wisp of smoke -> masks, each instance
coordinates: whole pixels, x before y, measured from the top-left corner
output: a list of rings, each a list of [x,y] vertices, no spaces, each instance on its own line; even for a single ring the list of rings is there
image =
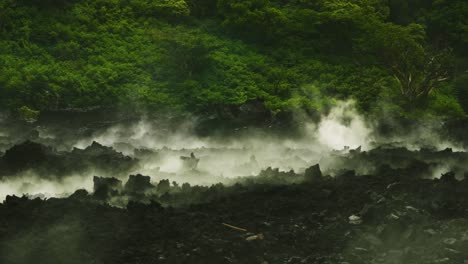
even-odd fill
[[[353,148],[361,146],[364,150],[368,148],[371,141],[372,130],[369,126],[369,122],[366,122],[362,116],[357,111],[353,101],[347,101],[345,102],[341,102],[332,109],[328,115],[324,116],[318,125],[316,133],[319,142],[331,149],[341,149],[347,146]]]
[[[139,159],[139,166],[128,173],[135,174],[139,173],[150,176],[154,182],[168,178],[172,181],[187,182],[194,184],[212,184],[223,181],[223,179],[241,176],[254,176],[267,167],[278,168],[282,171],[294,170],[299,173],[330,155],[335,150],[343,150],[346,146],[352,149],[360,146],[364,150],[370,149],[375,142],[386,143],[389,139],[379,138],[375,132],[372,120],[367,120],[357,112],[354,101],[340,101],[317,122],[299,120],[306,123],[305,130],[302,137],[290,138],[253,130],[234,138],[222,139],[211,137],[199,137],[194,133],[195,121],[188,121],[173,130],[145,118],[129,125],[119,124],[102,131],[98,131],[87,137],[75,139],[67,144],[79,148],[86,148],[94,141]],[[59,196],[64,193],[69,193],[79,188],[92,189],[92,174],[80,175],[71,175],[58,182],[38,179],[32,171],[17,177],[0,182],[0,197],[10,194],[35,193],[46,193],[50,196]],[[189,156],[193,152],[200,160],[196,171],[186,172],[181,156]],[[409,146],[416,142],[414,134],[406,133],[407,138],[402,137],[397,139]],[[340,169],[332,162],[320,165],[323,171]],[[417,134],[433,136],[432,132],[421,129]],[[54,139],[56,135],[50,134],[45,129],[42,133],[49,139]],[[149,153],[142,156],[137,150],[145,150]],[[439,142],[435,142],[439,148],[444,145]],[[115,176],[113,175],[97,175],[101,176]]]

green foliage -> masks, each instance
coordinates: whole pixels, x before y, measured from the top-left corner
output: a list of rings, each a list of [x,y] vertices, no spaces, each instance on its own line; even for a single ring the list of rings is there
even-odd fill
[[[412,105],[418,100],[426,100],[430,94],[443,85],[443,83],[449,79],[449,74],[453,59],[450,50],[436,50],[429,48],[425,42],[426,37],[424,27],[418,24],[410,24],[406,26],[395,25],[388,23],[380,23],[369,28],[375,38],[371,40],[363,39],[359,39],[356,48],[361,54],[365,53],[370,54],[394,77],[397,83],[396,87],[399,91],[401,96],[405,99],[407,104]]]
[[[141,0],[137,1],[129,1],[134,10],[138,15],[142,14],[150,16],[163,17],[172,19],[177,18],[181,18],[189,16],[190,10],[188,4],[183,0]]]
[[[444,0],[439,0],[437,1],[432,1],[432,7],[426,16],[424,16],[424,20],[426,21],[428,34],[431,36],[431,40],[434,44],[444,46],[450,46],[465,57],[468,56],[468,52],[466,48],[468,44],[468,2],[463,0],[454,0],[450,1]]]
[[[39,115],[40,112],[38,111],[33,110],[26,106],[23,106],[18,109],[18,114],[20,118],[26,121],[33,121],[37,119]]]
[[[287,22],[286,16],[283,10],[277,8],[270,4],[269,0],[243,0],[239,1],[235,0],[218,0],[218,11],[224,18],[223,24],[228,27],[231,27],[242,33],[248,32],[248,36],[254,36],[256,41],[272,41],[281,34],[284,27]]]
[[[465,112],[466,113],[468,113],[468,72],[466,72],[460,75],[455,79],[454,86],[455,92],[457,96],[459,103],[460,101],[461,106]]]
[[[190,0],[186,2],[189,6],[191,15],[192,15],[199,18],[208,17],[213,17],[217,15],[217,0]]]
[[[433,96],[429,102],[428,109],[433,112],[437,116],[449,116],[461,117],[466,116],[461,106],[455,97],[442,93],[438,93]]]
[[[3,0],[0,4],[0,108],[13,110],[25,106],[40,110],[101,105],[218,114],[251,101],[261,101],[273,113],[303,109],[310,111],[322,111],[336,99],[355,99],[360,110],[374,112],[379,108],[387,108],[398,114],[419,110],[449,115],[461,115],[467,109],[464,73],[468,64],[466,57],[466,1],[417,1],[339,0],[335,1],[223,0],[143,0],[21,1]]]

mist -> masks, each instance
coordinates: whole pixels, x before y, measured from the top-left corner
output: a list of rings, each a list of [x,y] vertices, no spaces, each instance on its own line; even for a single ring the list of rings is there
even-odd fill
[[[436,126],[416,127],[415,130],[396,133],[391,137],[382,137],[376,130],[376,121],[365,117],[357,112],[354,101],[339,101],[315,123],[310,119],[296,120],[303,124],[299,136],[293,137],[270,133],[266,129],[242,128],[237,134],[224,137],[216,136],[201,137],[196,134],[197,119],[193,118],[172,127],[154,121],[147,117],[132,122],[118,123],[103,129],[98,129],[89,135],[73,136],[65,136],[57,134],[57,129],[50,129],[44,126],[37,127],[38,135],[34,140],[52,146],[55,150],[70,154],[75,150],[83,150],[91,146],[93,142],[109,147],[135,161],[137,165],[125,171],[112,172],[91,167],[87,167],[81,171],[59,177],[51,170],[49,177],[40,177],[34,169],[11,176],[1,178],[0,191],[1,198],[11,194],[41,195],[45,197],[59,197],[68,195],[78,188],[92,191],[92,176],[116,177],[124,181],[129,174],[141,174],[150,176],[153,183],[165,179],[182,183],[186,182],[195,185],[209,185],[219,183],[233,183],[237,177],[254,177],[268,167],[277,168],[281,171],[293,171],[297,173],[304,173],[305,169],[318,163],[324,173],[333,176],[342,170],[353,169],[359,174],[373,173],[378,166],[365,162],[354,162],[344,161],[342,156],[356,149],[363,151],[390,144],[416,151],[424,147],[442,150],[449,147],[456,151],[464,151],[462,147],[448,141],[443,141],[438,135]],[[455,167],[461,167],[459,177],[466,166],[455,161],[450,164],[434,166],[432,177],[437,177]],[[189,169],[184,167],[184,162],[181,157],[189,157],[192,153],[198,161],[196,168]],[[13,133],[6,130],[0,133],[15,142]],[[65,155],[58,152],[58,156]]]

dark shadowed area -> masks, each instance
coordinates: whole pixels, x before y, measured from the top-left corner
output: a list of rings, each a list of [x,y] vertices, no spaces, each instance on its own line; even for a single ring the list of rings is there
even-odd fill
[[[468,264],[468,0],[37,0],[0,0],[0,264],[322,264]]]

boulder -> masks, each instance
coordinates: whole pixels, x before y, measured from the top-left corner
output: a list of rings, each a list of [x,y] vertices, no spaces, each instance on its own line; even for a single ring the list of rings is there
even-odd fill
[[[110,178],[94,176],[93,180],[94,186],[94,196],[101,199],[105,199],[113,195],[119,194],[122,189],[122,181],[119,180],[113,177]]]
[[[150,183],[151,178],[148,176],[144,176],[140,174],[136,174],[138,175],[130,175],[129,178],[124,187],[125,192],[132,193],[143,193],[150,189],[155,187]]]
[[[38,143],[34,142],[28,140],[20,144],[16,145],[5,151],[5,153],[1,159],[0,165],[0,171],[6,172],[15,173],[19,171],[28,169],[33,168],[45,164],[48,160],[54,153],[52,149],[48,147]]]
[[[319,164],[317,164],[310,167],[305,170],[304,177],[306,181],[314,181],[318,180],[322,178],[322,172],[321,172]]]
[[[73,194],[68,197],[71,199],[82,200],[88,198],[88,194],[90,193],[84,189],[80,189],[76,190]]]
[[[170,189],[170,183],[168,179],[164,179],[162,180],[158,183],[157,188],[158,193],[165,193],[169,191]]]

